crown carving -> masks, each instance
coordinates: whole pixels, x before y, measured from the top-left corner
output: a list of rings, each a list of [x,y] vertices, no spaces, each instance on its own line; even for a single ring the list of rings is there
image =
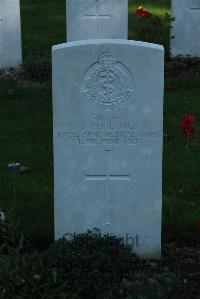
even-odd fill
[[[99,59],[100,64],[105,68],[112,67],[115,63],[116,65],[117,60],[118,59],[114,57],[108,49],[107,51],[100,56]]]

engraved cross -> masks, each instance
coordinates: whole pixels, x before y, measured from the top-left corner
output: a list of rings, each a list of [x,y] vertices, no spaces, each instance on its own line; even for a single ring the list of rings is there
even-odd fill
[[[96,21],[97,35],[99,36],[101,32],[101,28],[102,22],[104,22],[111,19],[111,16],[108,14],[103,14],[99,13],[99,2],[100,1],[96,0],[96,6],[95,13],[93,14],[84,14],[83,17],[84,20],[95,21]],[[92,25],[95,26],[95,25],[96,24]]]
[[[126,173],[119,173],[121,174],[111,173],[111,171],[109,169],[109,153],[113,151],[109,149],[107,149],[105,150],[107,159],[106,160],[106,173],[98,174],[85,174],[85,180],[88,181],[105,181],[105,193],[106,201],[108,204],[108,213],[107,220],[105,224],[108,225],[110,225],[111,224],[109,218],[112,210],[112,206],[110,205],[109,204],[109,200],[111,192],[110,187],[110,181],[130,181],[131,179],[131,178],[130,174]]]
[[[200,11],[200,1],[198,0],[199,1],[195,1],[193,0],[191,4],[190,5],[190,10],[196,11]]]
[[[190,7],[190,10],[195,11],[200,11],[200,7]]]

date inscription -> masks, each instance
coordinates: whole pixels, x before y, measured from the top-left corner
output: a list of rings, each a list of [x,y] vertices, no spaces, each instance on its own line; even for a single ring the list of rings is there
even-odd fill
[[[160,131],[156,130],[140,130],[136,129],[132,123],[124,121],[106,121],[93,120],[89,121],[83,121],[78,129],[72,130],[71,129],[67,130],[63,130],[56,132],[56,137],[64,138],[68,138],[71,143],[82,145],[123,145],[121,144],[130,145],[135,145],[139,143],[141,139],[150,138],[152,139],[160,137],[161,135]]]

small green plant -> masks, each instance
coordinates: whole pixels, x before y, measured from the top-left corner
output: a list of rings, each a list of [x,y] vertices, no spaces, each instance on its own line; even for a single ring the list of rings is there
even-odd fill
[[[22,248],[23,244],[23,236],[20,237],[19,233],[17,232],[18,230],[19,221],[16,215],[16,211],[15,213],[12,207],[0,220],[0,254],[6,254],[10,256],[14,256],[18,250]]]
[[[0,294],[2,299],[24,299],[28,298],[33,299],[37,298],[42,299],[86,299],[90,298],[99,299],[103,298],[110,299],[139,299],[144,298],[151,299],[180,298],[180,293],[177,293],[177,297],[173,297],[176,292],[182,290],[184,286],[179,276],[170,272],[167,267],[163,266],[161,261],[149,261],[141,260],[134,254],[129,246],[123,244],[122,240],[114,236],[102,235],[99,230],[89,231],[82,234],[74,235],[73,239],[69,241],[64,238],[59,240],[43,253],[31,251],[24,246],[23,238],[18,239],[15,234],[10,232],[16,228],[8,225],[4,222],[1,222],[1,229],[4,225],[7,229],[3,231],[4,240],[1,240],[8,250],[1,252],[0,259]]]
[[[105,235],[104,237],[98,230],[75,236],[73,240],[69,241],[62,239],[58,241],[53,245],[44,253],[23,253],[21,249],[21,244],[16,246],[13,250],[12,254],[2,255],[0,259],[0,293],[6,295],[2,298],[52,298],[103,298],[108,293],[117,293],[118,286],[123,279],[129,277],[130,273],[134,272],[137,267],[139,259],[132,252],[130,247],[123,245],[122,240],[116,237]]]
[[[142,41],[159,44],[163,45],[165,49],[165,58],[168,60],[170,57],[170,46],[169,42],[170,38],[170,31],[172,18],[170,17],[168,13],[167,13],[162,17],[161,17],[151,14],[152,13],[141,8],[137,8],[135,15],[130,15],[129,17],[130,19],[129,24],[130,32],[134,32],[133,40],[134,39]]]

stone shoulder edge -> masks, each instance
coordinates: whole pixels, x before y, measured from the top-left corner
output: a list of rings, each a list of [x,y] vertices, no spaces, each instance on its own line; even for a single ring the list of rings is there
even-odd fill
[[[89,45],[112,44],[121,45],[119,44],[127,45],[131,45],[133,46],[147,48],[152,49],[159,50],[163,52],[164,51],[164,47],[162,45],[144,42],[131,40],[117,39],[93,39],[91,40],[82,40],[78,41],[70,42],[65,43],[56,45],[52,47],[52,52],[53,52],[64,49],[69,48],[75,47]]]

